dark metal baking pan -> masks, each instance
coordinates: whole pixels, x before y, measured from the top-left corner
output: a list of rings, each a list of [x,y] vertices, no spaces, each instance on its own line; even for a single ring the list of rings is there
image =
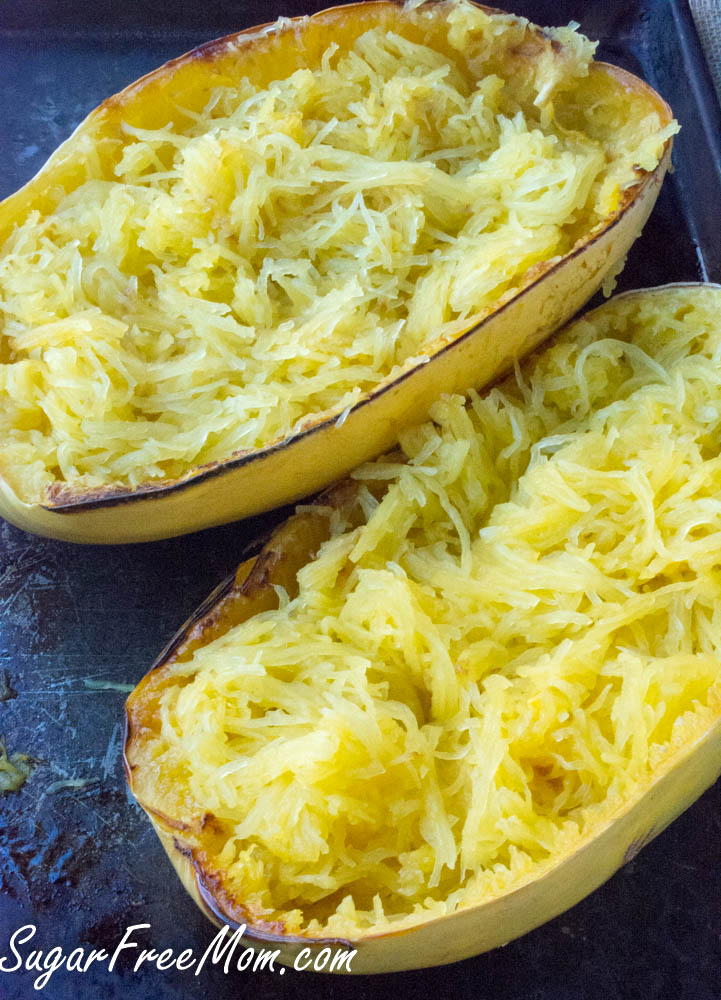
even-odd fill
[[[9,935],[24,924],[38,927],[30,948],[114,948],[130,924],[150,924],[135,935],[142,947],[204,950],[214,932],[180,887],[147,821],[126,794],[121,762],[122,689],[137,682],[175,629],[240,559],[247,543],[281,517],[279,513],[179,539],[130,547],[78,547],[32,537],[0,521],[0,682],[7,675],[11,696],[0,702],[0,735],[6,736],[9,750],[30,753],[39,761],[23,790],[0,799],[0,956],[12,968]],[[301,973],[224,973],[222,966],[206,967],[200,976],[146,966],[134,973],[128,952],[111,974],[105,963],[82,974],[57,971],[40,995],[51,999],[164,1000],[204,997],[308,998],[454,996],[493,1000],[667,1000],[716,1000],[721,993],[721,783],[717,785],[611,880],[571,911],[504,949],[447,968],[373,978],[339,979]],[[26,1],[0,4],[0,198],[24,183],[90,108],[140,75],[205,40],[283,15],[312,12],[326,3],[165,0],[161,3],[64,0]],[[618,282],[621,289],[681,280],[721,280],[721,116],[685,0],[518,0],[513,10],[546,24],[579,21],[586,33],[601,40],[599,56],[645,76],[671,104],[682,126],[674,151],[675,173],[667,179],[654,211]],[[34,995],[31,972],[0,972],[0,998],[24,1000]]]

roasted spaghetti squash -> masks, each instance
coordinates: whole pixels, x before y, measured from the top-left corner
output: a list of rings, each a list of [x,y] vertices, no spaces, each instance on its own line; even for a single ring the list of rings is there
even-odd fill
[[[671,286],[619,297],[569,327],[545,350],[484,396],[440,399],[430,421],[401,435],[402,451],[361,467],[317,505],[302,509],[175,642],[128,700],[128,778],[196,898],[216,917],[239,924],[292,955],[299,947],[347,938],[359,949],[354,971],[379,971],[449,961],[498,945],[551,917],[592,890],[712,782],[721,768],[721,321],[719,286]]]
[[[540,30],[523,19],[450,0],[425,4],[364,3],[232,36],[175,60],[107,101],[86,120],[27,187],[0,206],[0,513],[28,529],[80,541],[129,541],[175,534],[253,513],[315,490],[391,445],[404,426],[425,416],[431,398],[486,382],[568,317],[618,268],[654,201],[676,127],[660,97],[630,74],[592,61],[593,45],[572,28]]]

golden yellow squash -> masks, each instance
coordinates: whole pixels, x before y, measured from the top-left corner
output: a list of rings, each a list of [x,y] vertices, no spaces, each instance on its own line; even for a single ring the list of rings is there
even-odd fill
[[[432,409],[432,421],[401,434],[401,450],[366,465],[280,527],[259,555],[216,591],[174,639],[128,699],[125,753],[128,780],[190,893],[212,921],[246,926],[245,937],[291,961],[306,947],[315,955],[343,940],[356,950],[351,972],[384,972],[455,961],[503,944],[567,909],[606,879],[708,787],[721,771],[721,504],[721,380],[721,286],[679,285],[621,295],[566,328],[513,375],[482,396],[442,398]]]
[[[673,125],[669,108],[646,84],[620,69],[590,60],[594,46],[570,28],[548,29],[459,0],[407,5],[379,0],[254,29],[206,45],[167,64],[106,101],[83,122],[32,181],[0,206],[0,438],[0,514],[29,531],[82,542],[128,542],[171,536],[240,518],[312,493],[393,444],[402,429],[424,418],[437,395],[487,383],[572,315],[619,267],[648,215],[669,161]]]

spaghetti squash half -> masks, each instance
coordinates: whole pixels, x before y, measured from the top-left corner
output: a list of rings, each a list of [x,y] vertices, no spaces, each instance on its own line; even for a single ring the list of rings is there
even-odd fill
[[[402,428],[425,417],[437,394],[483,384],[571,315],[619,266],[649,212],[665,169],[675,124],[660,97],[629,73],[591,61],[594,45],[571,28],[541,30],[525,20],[458,1],[404,5],[382,1],[339,8],[209,43],[140,80],[93,112],[29,185],[0,206],[0,513],[24,528],[73,540],[119,542],[161,537],[227,521],[306,495],[391,446]]]
[[[207,911],[281,947],[287,961],[302,947],[324,948],[330,939],[348,939],[358,950],[355,972],[387,971],[460,959],[507,941],[565,909],[598,885],[715,779],[721,765],[721,287],[717,286],[673,286],[620,296],[569,327],[544,351],[483,396],[445,397],[432,407],[432,420],[401,435],[402,451],[361,467],[317,505],[301,509],[180,634],[128,700],[128,778],[189,887]]]

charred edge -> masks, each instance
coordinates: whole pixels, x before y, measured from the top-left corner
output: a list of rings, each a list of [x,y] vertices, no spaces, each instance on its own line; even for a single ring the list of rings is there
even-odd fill
[[[239,556],[240,559],[238,568],[242,563],[259,554],[268,543],[273,536],[276,528],[271,528],[261,532],[255,537],[245,543],[241,549]]]
[[[261,38],[247,38],[251,35],[262,34],[263,39],[281,33],[286,29],[285,25],[281,24],[277,22],[266,22],[259,25],[253,26],[236,33],[206,42],[190,51],[180,59],[191,61],[209,61],[226,52],[237,43],[245,43],[251,45]],[[290,20],[288,27],[302,21],[302,16]],[[271,30],[278,24],[276,31]]]
[[[202,619],[208,613],[214,609],[215,605],[233,589],[235,581],[235,572],[224,579],[208,596],[169,641],[151,665],[145,676],[162,667],[178,652],[179,648],[189,637],[191,631]]]
[[[272,583],[272,576],[273,572],[283,560],[283,551],[273,547],[271,538],[259,555],[255,564],[239,589],[245,595],[251,597],[268,588]]]
[[[165,481],[156,485],[149,483],[135,490],[128,487],[109,487],[107,492],[95,499],[87,499],[86,495],[55,505],[42,504],[41,508],[49,513],[62,515],[140,502],[155,495],[166,496],[179,493],[201,482],[206,482],[215,477],[244,467],[253,462],[262,462],[288,447],[326,429],[331,429],[338,419],[338,411],[294,435],[290,435],[262,449],[246,452],[241,456],[199,467],[202,471],[192,470],[183,481],[169,484]],[[660,182],[658,170],[663,165],[672,140],[668,139],[658,163],[653,171],[643,171],[643,177],[624,192],[622,204],[603,226],[588,240],[575,247],[560,260],[547,266],[543,273],[535,277],[515,295],[475,325],[440,348],[430,357],[433,361],[477,333],[491,320],[500,315],[530,292],[543,277],[554,273],[578,257],[599,240],[618,226],[627,211],[646,189]],[[371,392],[352,407],[349,416],[354,415],[378,398],[401,385],[420,371],[423,365],[416,365],[398,377]]]
[[[182,654],[186,644],[201,640],[205,631],[222,621],[224,614],[224,601],[234,594],[252,597],[265,589],[269,589],[273,571],[283,559],[282,552],[270,547],[270,540],[261,550],[254,565],[246,578],[240,585],[235,584],[237,571],[223,581],[220,586],[213,591],[173,638],[151,669],[173,662],[177,656]]]
[[[345,477],[331,484],[315,496],[312,502],[313,507],[325,507],[346,508],[351,506],[357,499],[359,486],[357,482]]]
[[[284,923],[280,920],[255,922],[256,918],[247,906],[233,898],[226,890],[220,873],[207,870],[198,856],[198,851],[191,848],[188,856],[193,865],[196,884],[200,896],[208,910],[222,921],[236,928],[242,924],[251,929],[251,936],[255,935],[256,926],[261,935],[268,935],[270,939],[281,941],[287,940]]]
[[[175,850],[190,861],[192,862],[192,852],[190,848],[180,842],[177,837],[173,837],[173,845]]]
[[[188,63],[205,61],[210,62],[223,54],[237,43],[245,43],[251,45],[259,39],[245,37],[265,31],[272,37],[271,29],[276,22],[269,22],[243,29],[239,32],[208,41],[170,60],[136,80],[123,90],[106,98],[93,114],[124,105],[129,99],[146,86],[166,77]],[[301,16],[289,20],[288,28],[308,19]],[[278,34],[284,29],[282,25]]]
[[[205,830],[207,826],[211,831],[218,832],[220,828],[218,821],[212,812],[207,811],[202,814],[200,825],[200,829]]]
[[[181,649],[184,644],[193,639],[193,634],[199,625],[214,624],[217,620],[222,600],[236,590],[250,594],[255,592],[268,584],[270,571],[275,567],[283,556],[278,551],[268,547],[279,530],[284,526],[280,525],[265,538],[249,544],[243,554],[251,559],[253,549],[259,552],[259,559],[264,558],[261,578],[254,577],[255,566],[240,586],[236,587],[237,568],[219,583],[174,634],[155,659],[141,680],[147,679],[152,673],[169,664]],[[132,726],[126,705],[125,718],[125,746],[132,735]],[[331,490],[325,492],[330,495]]]
[[[130,763],[128,759],[128,749],[134,737],[132,725],[128,711],[126,706],[124,725],[122,758],[126,780],[129,790],[143,810],[150,816],[152,821],[158,824],[180,832],[193,832],[192,827],[182,822],[173,819],[143,802],[137,797],[133,785],[134,772],[138,766]]]
[[[55,501],[53,507],[57,509],[67,506],[73,506],[79,504],[103,504],[108,498],[117,499],[133,494],[136,490],[131,486],[120,485],[116,486],[101,486],[89,488],[82,493],[81,499],[76,499],[77,494],[73,494],[72,489],[66,483],[55,481],[47,488],[47,495],[50,501]],[[142,489],[148,493],[160,492],[174,485],[172,480],[165,479],[155,483],[143,484]]]
[[[168,61],[132,83],[124,90],[105,99],[97,110],[109,108],[123,104],[130,93],[187,63],[194,62],[209,62],[224,54],[235,46],[251,45],[281,35],[287,31],[296,30],[300,25],[323,20],[329,15],[344,16],[352,9],[364,9],[370,6],[403,8],[407,0],[365,0],[343,5],[335,5],[309,15],[301,15],[289,18],[253,25],[238,32],[210,40]],[[472,5],[490,14],[504,13],[499,9],[479,4],[471,0]],[[425,8],[432,8],[445,5],[450,0],[425,0]]]
[[[235,591],[251,596],[271,583],[271,573],[283,559],[283,552],[271,546],[288,521],[282,523],[264,537],[248,544],[243,555],[252,558],[254,549],[259,558],[239,587],[236,583],[237,569],[226,577],[206,598],[171,638],[153,662],[140,682],[170,663],[186,643],[201,635],[200,631],[217,622],[222,614],[221,602]],[[324,491],[313,501],[313,505],[320,506],[335,504],[341,505],[354,497],[356,490],[355,484],[344,479]],[[126,705],[125,718],[125,746],[132,735],[130,718]],[[310,553],[308,562],[315,557],[315,553]]]
[[[165,814],[142,801],[138,800],[144,811],[150,816],[152,821],[158,825],[167,829],[181,833],[198,833],[197,828],[190,824],[181,821],[175,820]]]
[[[285,926],[282,921],[256,921],[251,912],[242,904],[229,895],[223,884],[222,877],[219,873],[206,870],[194,849],[184,850],[178,847],[185,857],[192,861],[198,893],[205,907],[217,919],[235,929],[245,924],[248,939],[264,943],[284,945],[291,944],[340,947],[352,949],[355,943],[347,939],[326,937],[309,937],[285,932]]]
[[[217,625],[223,616],[224,598],[220,598],[216,605],[211,608],[206,615],[202,617],[183,634],[181,643],[169,656],[167,662],[173,662],[177,656],[181,654],[185,651],[184,647],[188,644],[200,640],[207,629],[212,628]],[[226,596],[229,596],[234,591],[230,590]]]

